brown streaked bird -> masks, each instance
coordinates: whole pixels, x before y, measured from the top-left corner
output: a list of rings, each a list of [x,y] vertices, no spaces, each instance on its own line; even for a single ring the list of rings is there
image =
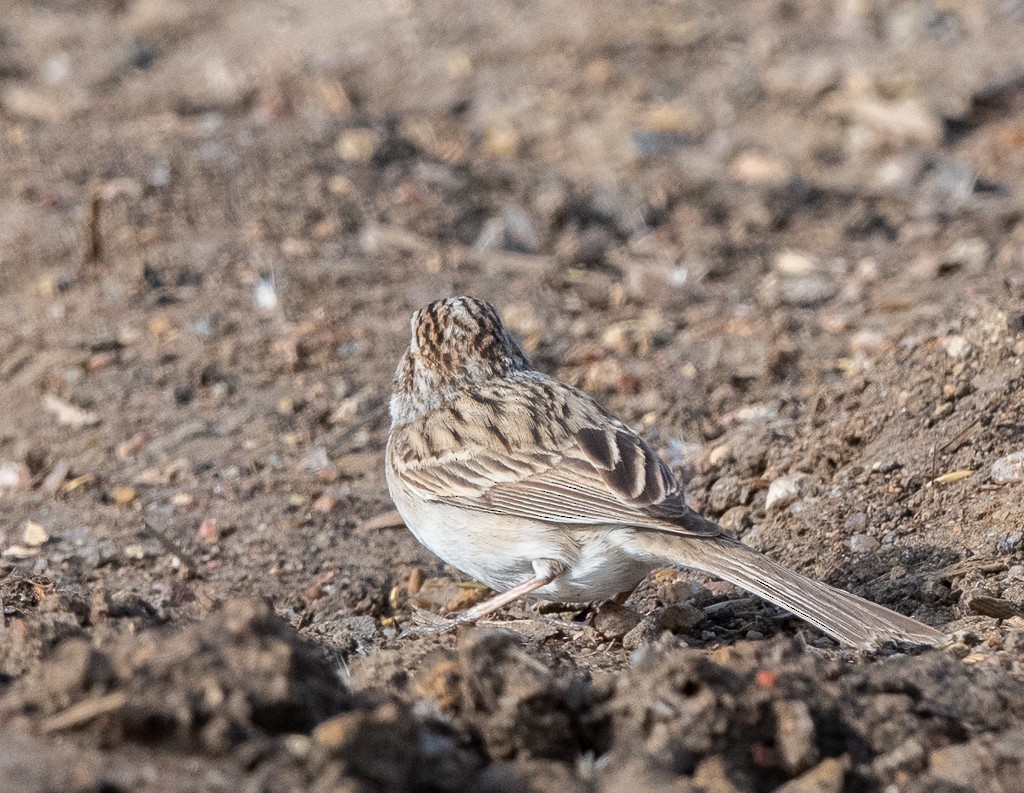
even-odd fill
[[[586,394],[536,370],[505,329],[496,311],[487,302],[469,297],[449,297],[429,304],[412,315],[410,344],[397,369],[391,403],[392,425],[385,458],[390,493],[403,519],[416,538],[446,562],[500,593],[462,614],[445,627],[475,621],[523,596],[571,602],[604,600],[633,589],[653,568],[673,564],[713,574],[792,612],[842,643],[869,650],[887,641],[935,645],[945,638],[935,629],[859,597],[790,571],[735,539],[690,508],[674,475],[640,436]]]

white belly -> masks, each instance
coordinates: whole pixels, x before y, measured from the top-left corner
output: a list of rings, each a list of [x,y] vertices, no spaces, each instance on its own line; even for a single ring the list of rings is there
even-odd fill
[[[394,502],[407,526],[420,542],[446,562],[476,580],[499,592],[507,590],[534,577],[533,561],[552,559],[566,568],[552,583],[535,591],[533,597],[573,602],[605,600],[632,588],[642,580],[653,566],[628,552],[620,539],[627,530],[619,526],[613,529],[563,526],[463,509],[420,499],[409,493],[388,471],[388,482]]]

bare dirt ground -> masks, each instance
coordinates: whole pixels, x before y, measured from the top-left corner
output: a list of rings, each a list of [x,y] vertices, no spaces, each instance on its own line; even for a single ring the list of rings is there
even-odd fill
[[[327,2],[156,0],[4,0],[0,31],[0,789],[23,791],[622,791],[1018,791],[1024,772],[1024,6],[1011,0],[972,3],[772,2]],[[777,560],[956,634],[950,648],[917,654],[852,655],[787,615],[720,583],[669,569],[652,576],[622,609],[512,608],[494,625],[443,638],[397,638],[417,610],[456,611],[484,594],[418,546],[408,532],[372,520],[390,509],[382,468],[390,379],[415,307],[452,292],[494,301],[539,367],[586,389],[639,428],[685,478],[692,502]]]

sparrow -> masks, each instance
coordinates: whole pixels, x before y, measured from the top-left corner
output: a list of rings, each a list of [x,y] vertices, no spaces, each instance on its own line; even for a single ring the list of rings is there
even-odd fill
[[[450,297],[427,304],[412,315],[410,343],[397,368],[390,404],[392,422],[386,450],[386,475],[391,497],[412,534],[438,557],[498,593],[446,624],[446,628],[476,621],[519,598],[540,598],[564,602],[602,601],[632,590],[655,568],[674,565],[718,576],[796,615],[843,644],[871,650],[886,642],[932,645],[945,640],[940,631],[867,600],[789,570],[736,539],[688,506],[680,484],[669,468],[635,431],[583,392],[533,368],[490,303],[470,297]]]

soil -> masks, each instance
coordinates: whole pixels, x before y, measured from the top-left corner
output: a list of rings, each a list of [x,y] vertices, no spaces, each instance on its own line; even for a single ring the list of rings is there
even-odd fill
[[[5,0],[0,38],[0,789],[23,791],[523,791],[1019,791],[1024,751],[1024,10],[1020,3],[670,2],[517,3],[134,0]],[[407,339],[409,313],[438,296],[467,293],[493,301],[538,367],[587,390],[640,430],[686,481],[691,502],[776,560],[948,631],[949,646],[922,653],[852,654],[788,615],[723,583],[670,568],[653,574],[624,605],[512,607],[491,622],[452,636],[401,636],[405,628],[476,602],[487,593],[422,549],[392,518],[382,467],[391,374]]]

